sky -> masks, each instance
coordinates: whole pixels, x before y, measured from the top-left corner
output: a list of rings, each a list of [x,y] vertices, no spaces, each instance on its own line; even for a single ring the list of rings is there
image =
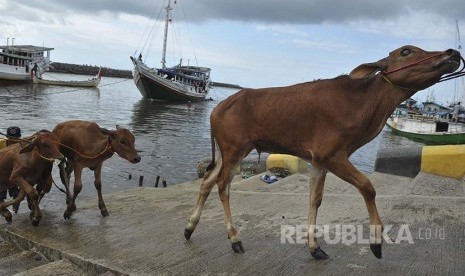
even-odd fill
[[[167,60],[168,66],[177,64],[182,57],[184,63],[212,68],[212,81],[232,83],[251,88],[288,85],[323,78],[331,78],[348,73],[359,64],[376,61],[387,56],[389,52],[403,45],[414,45],[427,50],[444,50],[458,47],[458,38],[465,39],[457,34],[456,20],[461,33],[465,33],[465,0],[395,0],[385,1],[363,0],[233,0],[172,0],[173,9],[168,42]],[[0,0],[0,44],[4,45],[13,38],[15,44],[32,45],[52,47],[51,60],[57,62],[94,65],[119,69],[133,69],[129,56],[142,52],[145,63],[153,67],[160,67],[163,27],[163,16],[160,12],[169,0],[46,0]],[[448,81],[416,94],[415,99],[424,101],[429,93],[444,104],[464,94],[465,86],[462,78],[457,81]],[[149,33],[156,34],[148,41]]]

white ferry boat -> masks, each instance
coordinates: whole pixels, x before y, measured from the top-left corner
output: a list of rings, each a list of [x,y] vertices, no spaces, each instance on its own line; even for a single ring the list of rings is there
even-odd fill
[[[25,81],[32,81],[32,75],[39,76],[44,72],[48,71],[50,63],[50,52],[53,48],[29,45],[8,45],[6,46],[0,46],[0,80]]]

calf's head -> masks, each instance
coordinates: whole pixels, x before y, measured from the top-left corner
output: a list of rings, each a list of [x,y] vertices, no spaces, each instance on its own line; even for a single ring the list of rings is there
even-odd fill
[[[136,163],[140,162],[141,158],[138,154],[135,148],[135,138],[133,134],[127,129],[123,128],[118,128],[115,130],[100,129],[103,134],[109,135],[110,139],[110,143],[112,150],[118,154],[122,158],[127,160],[132,163]]]
[[[429,52],[414,46],[406,45],[395,50],[389,53],[389,56],[376,62],[363,64],[354,69],[349,75],[353,78],[363,78],[373,76],[379,72],[389,82],[396,86],[414,92],[425,89],[438,82],[443,75],[454,72],[460,65],[461,57],[458,51],[451,49],[444,51],[437,51]]]
[[[26,140],[26,145],[21,148],[20,153],[30,152],[35,148],[37,148],[39,154],[43,157],[49,159],[63,159],[64,157],[59,150],[59,146],[60,142],[57,136],[51,132],[47,130],[41,130],[33,135],[30,139]]]

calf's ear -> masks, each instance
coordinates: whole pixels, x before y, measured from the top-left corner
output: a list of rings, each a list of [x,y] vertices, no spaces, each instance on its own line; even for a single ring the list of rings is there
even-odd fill
[[[111,131],[105,128],[100,128],[100,132],[105,135],[110,135]]]
[[[20,152],[21,154],[24,153],[32,151],[37,144],[38,142],[36,141],[38,141],[36,137],[35,137],[30,141],[26,142],[27,144],[21,148]]]
[[[357,67],[350,72],[349,76],[353,79],[357,79],[368,78],[374,76],[377,72],[385,70],[387,67],[387,58],[382,59],[376,62],[362,64]]]
[[[100,128],[100,130],[102,134],[107,135],[113,138],[116,136],[116,131],[112,130],[109,130],[105,128]]]

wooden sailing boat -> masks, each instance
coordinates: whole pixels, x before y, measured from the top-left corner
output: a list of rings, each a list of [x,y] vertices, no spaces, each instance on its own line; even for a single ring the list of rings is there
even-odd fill
[[[131,56],[130,58],[134,65],[134,81],[138,89],[143,97],[162,101],[173,102],[180,102],[199,101],[204,100],[208,92],[210,85],[210,73],[211,69],[206,67],[192,66],[179,64],[172,67],[166,67],[166,58],[167,42],[169,22],[171,22],[171,11],[173,8],[170,0],[165,8],[165,21],[163,46],[162,55],[162,68],[152,68],[146,65],[142,60],[141,53],[138,58]]]

